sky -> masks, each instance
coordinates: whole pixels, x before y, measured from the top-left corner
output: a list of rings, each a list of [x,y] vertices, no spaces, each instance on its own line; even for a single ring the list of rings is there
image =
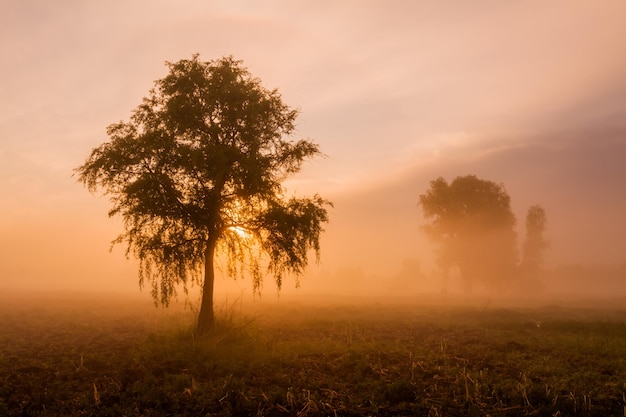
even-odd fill
[[[0,2],[0,252],[0,288],[137,290],[136,263],[124,257],[124,247],[108,248],[122,228],[120,220],[106,217],[110,205],[106,197],[91,194],[73,177],[73,170],[84,162],[91,150],[107,140],[106,126],[127,118],[157,80],[167,74],[165,62],[188,58],[197,52],[204,61],[232,54],[270,89],[277,88],[287,104],[300,110],[296,133],[319,144],[326,157],[307,162],[302,172],[287,182],[289,192],[305,195],[317,192],[335,203],[322,243],[322,261],[301,284],[304,291],[322,283],[351,290],[350,277],[366,276],[379,283],[405,271],[433,271],[433,249],[419,228],[425,222],[416,203],[432,179],[471,174],[505,185],[518,221],[518,238],[523,239],[523,221],[527,207],[538,203],[546,210],[551,247],[546,255],[548,265],[626,263],[626,29],[626,2],[619,0],[573,0],[508,2],[485,0],[470,2],[444,1],[156,1],[111,0],[107,2],[12,0]],[[250,288],[249,282],[238,282],[238,288]]]

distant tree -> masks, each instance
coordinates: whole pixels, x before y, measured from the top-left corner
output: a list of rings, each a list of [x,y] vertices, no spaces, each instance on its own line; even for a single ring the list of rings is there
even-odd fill
[[[214,257],[221,252],[227,257],[227,274],[234,276],[243,274],[244,264],[251,275],[254,291],[258,291],[265,271],[273,276],[279,289],[285,272],[295,274],[297,286],[299,277],[307,265],[308,250],[313,249],[319,260],[321,225],[329,220],[326,207],[333,204],[317,195],[309,198],[285,197],[282,181],[299,170],[304,160],[320,154],[318,145],[308,140],[292,140],[284,139],[293,133],[298,112],[285,105],[276,90],[268,90],[237,61],[230,57],[204,63],[195,55],[190,59],[168,64],[170,74],[155,82],[155,87],[131,115],[130,121],[109,125],[107,132],[110,140],[94,149],[84,164],[76,169],[80,179],[92,192],[101,189],[112,199],[113,207],[108,215],[122,215],[125,230],[113,243],[127,243],[127,256],[132,252],[140,262],[139,283],[151,282],[154,301],[167,304],[181,282],[186,292],[188,283],[202,285],[202,298],[196,329],[201,334],[213,327]],[[267,269],[261,267],[263,258],[267,261]]]
[[[538,205],[533,205],[528,209],[525,222],[526,232],[525,239],[522,248],[522,270],[526,272],[537,271],[543,267],[544,259],[544,250],[550,246],[549,242],[545,239],[544,235],[547,223],[547,217],[544,209]]]
[[[450,184],[442,177],[430,182],[430,187],[425,194],[420,195],[420,205],[426,218],[431,222],[423,227],[431,239],[438,244],[438,263],[446,276],[452,268],[458,268],[468,292],[475,282],[482,282],[494,288],[501,287],[514,269],[516,261],[516,237],[514,229],[516,220],[510,206],[510,198],[503,186],[490,181],[480,179],[473,175],[456,177]]]

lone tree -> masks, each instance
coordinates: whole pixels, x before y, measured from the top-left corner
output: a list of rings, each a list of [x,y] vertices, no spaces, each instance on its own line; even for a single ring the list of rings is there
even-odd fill
[[[114,204],[108,216],[122,215],[125,230],[113,243],[127,243],[126,255],[133,254],[139,259],[139,285],[150,281],[154,300],[167,305],[181,282],[186,292],[188,283],[202,285],[202,298],[196,330],[203,334],[213,326],[214,257],[220,252],[225,254],[228,276],[237,276],[248,270],[252,278],[254,292],[258,292],[265,272],[273,276],[280,290],[284,274],[291,273],[298,279],[308,262],[308,250],[313,249],[319,261],[321,226],[328,221],[327,207],[333,204],[317,195],[309,198],[286,197],[282,181],[299,171],[304,160],[320,154],[318,145],[310,141],[284,139],[293,133],[298,112],[284,104],[277,90],[268,90],[242,66],[242,62],[229,57],[203,63],[196,54],[190,59],[168,64],[170,74],[155,82],[155,86],[132,114],[129,121],[110,125],[107,130],[109,140],[93,150],[84,164],[76,169],[80,180],[93,192],[101,188]]]
[[[456,177],[450,184],[443,178],[431,181],[429,189],[419,197],[422,210],[426,219],[430,219],[430,223],[423,227],[431,239],[439,245],[438,262],[446,277],[452,267],[457,267],[465,284],[465,288],[468,292],[476,281],[498,289],[505,283],[505,279],[513,272],[516,260],[516,236],[514,231],[515,217],[511,210],[509,196],[503,186],[490,181],[480,179],[473,175]]]
[[[526,234],[522,249],[522,260],[521,267],[524,272],[537,272],[543,267],[544,257],[544,250],[550,246],[549,241],[545,239],[544,235],[547,223],[547,217],[544,209],[538,205],[533,205],[528,209],[525,222]]]

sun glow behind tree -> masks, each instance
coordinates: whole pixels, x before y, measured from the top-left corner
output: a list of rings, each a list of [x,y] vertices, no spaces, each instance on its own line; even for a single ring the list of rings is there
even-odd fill
[[[176,284],[197,284],[203,287],[197,330],[202,334],[213,326],[214,258],[221,253],[226,254],[227,274],[233,277],[249,273],[252,278],[254,292],[259,291],[264,274],[273,275],[279,290],[286,274],[301,275],[308,263],[308,251],[313,250],[319,259],[322,224],[328,221],[327,207],[333,204],[319,196],[286,198],[283,181],[299,171],[304,160],[321,154],[316,143],[303,139],[295,141],[286,139],[293,133],[298,112],[285,105],[276,90],[267,90],[239,62],[229,57],[203,63],[196,57],[169,64],[170,74],[156,83],[155,87],[133,113],[130,121],[110,125],[107,131],[110,141],[93,150],[86,162],[77,169],[79,179],[91,190],[103,189],[113,203],[110,215],[121,215],[126,231],[116,239],[116,243],[126,243],[128,251],[138,257],[140,285],[150,281],[154,299],[166,304],[176,291]],[[261,260],[267,260],[267,264],[261,267]]]

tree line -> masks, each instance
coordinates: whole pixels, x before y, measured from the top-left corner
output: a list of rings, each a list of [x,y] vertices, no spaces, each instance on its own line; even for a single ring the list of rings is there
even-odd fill
[[[199,285],[203,290],[196,331],[205,334],[214,324],[213,294],[215,274],[214,258],[221,252],[227,259],[226,274],[235,277],[247,271],[252,277],[253,291],[259,291],[266,273],[273,277],[279,289],[286,274],[296,276],[296,283],[308,264],[308,253],[313,249],[319,261],[321,235],[332,203],[316,194],[308,197],[287,197],[283,181],[299,171],[304,161],[322,154],[319,145],[307,139],[292,140],[298,111],[285,104],[277,90],[268,90],[238,61],[230,57],[204,62],[195,55],[191,58],[168,64],[169,74],[158,80],[128,120],[112,124],[107,129],[109,140],[93,150],[85,162],[75,170],[79,180],[91,191],[101,190],[110,197],[113,206],[108,215],[123,217],[124,231],[113,242],[127,244],[126,256],[134,255],[139,261],[139,285],[149,284],[154,300],[167,305],[176,292],[176,286]],[[515,261],[515,219],[510,208],[510,199],[502,186],[470,176],[456,178],[450,185],[442,178],[432,181],[429,191],[420,196],[420,204],[429,223],[424,229],[439,247],[438,264],[447,271],[454,267],[460,269],[468,289],[479,280],[495,287],[506,285],[502,278],[512,272]],[[524,244],[522,269],[531,270],[541,266],[546,217],[542,207],[532,206],[527,217],[527,238]]]
[[[441,177],[431,181],[429,189],[418,198],[425,217],[431,222],[424,226],[424,230],[433,242],[438,246],[437,263],[447,277],[451,270],[455,269],[459,272],[466,291],[470,291],[475,284],[480,283],[492,289],[503,289],[517,277],[531,279],[543,268],[544,250],[550,245],[544,235],[547,224],[547,217],[544,209],[538,205],[531,206],[527,212],[525,222],[526,231],[521,253],[521,262],[518,263],[517,239],[515,230],[516,218],[511,208],[510,199],[504,185],[478,178],[474,175],[458,176],[450,183]]]

